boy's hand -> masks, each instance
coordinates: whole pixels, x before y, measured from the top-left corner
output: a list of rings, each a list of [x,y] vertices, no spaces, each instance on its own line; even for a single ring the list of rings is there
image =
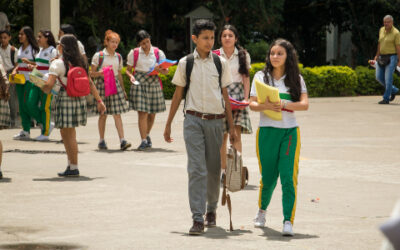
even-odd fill
[[[165,141],[169,143],[173,142],[173,138],[170,137],[171,133],[171,125],[167,124],[164,131],[164,137]]]

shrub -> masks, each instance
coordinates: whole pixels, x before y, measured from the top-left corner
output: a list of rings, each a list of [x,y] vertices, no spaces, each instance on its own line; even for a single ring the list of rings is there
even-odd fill
[[[245,47],[250,55],[251,55],[251,60],[254,62],[265,62],[266,55],[269,48],[269,44],[266,42],[262,40],[261,41],[254,43],[250,43],[245,46]]]
[[[381,94],[383,90],[383,86],[376,80],[375,75],[375,70],[369,68],[365,66],[357,66],[355,70],[358,80],[358,85],[356,90],[356,94],[359,95],[374,95]]]

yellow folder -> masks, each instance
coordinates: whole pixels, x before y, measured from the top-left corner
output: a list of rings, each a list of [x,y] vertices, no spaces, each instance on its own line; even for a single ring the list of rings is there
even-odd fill
[[[25,76],[22,74],[16,74],[13,79],[10,73],[9,77],[9,81],[10,83],[21,84],[25,84]]]
[[[257,96],[257,99],[258,103],[264,103],[267,97],[269,97],[269,101],[272,102],[280,102],[279,91],[277,88],[273,87],[270,86],[257,80],[255,80],[255,84]],[[269,110],[263,110],[264,114],[268,116],[270,118],[274,120],[282,120],[282,113],[280,112]]]

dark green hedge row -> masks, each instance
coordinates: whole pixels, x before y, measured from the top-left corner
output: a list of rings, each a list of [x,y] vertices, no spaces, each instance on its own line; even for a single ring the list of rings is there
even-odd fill
[[[383,92],[383,88],[375,79],[375,70],[364,66],[359,66],[355,69],[345,66],[332,66],[304,67],[300,64],[301,73],[307,85],[308,93],[310,97],[322,97],[343,96],[366,95],[381,95]],[[171,81],[176,70],[176,66],[172,66],[168,75],[161,75],[164,95],[166,99],[171,99],[173,95],[175,88]],[[265,65],[264,63],[253,63],[250,72],[251,80],[255,73],[263,69]],[[125,73],[125,68],[123,71],[124,84],[128,94],[131,84]],[[394,77],[394,84],[400,87],[400,78],[396,74]]]

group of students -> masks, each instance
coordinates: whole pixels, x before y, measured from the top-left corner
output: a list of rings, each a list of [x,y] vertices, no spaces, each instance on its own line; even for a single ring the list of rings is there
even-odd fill
[[[248,107],[237,110],[231,110],[229,97],[242,101],[248,101],[250,109],[260,113],[260,119],[256,146],[261,176],[259,202],[259,208],[253,225],[264,228],[266,212],[279,176],[282,184],[282,197],[284,220],[283,235],[294,235],[292,227],[296,208],[298,170],[300,146],[300,131],[293,111],[308,110],[308,100],[306,86],[299,71],[296,51],[291,43],[283,39],[274,40],[266,54],[266,68],[256,73],[251,88],[249,75],[250,57],[246,50],[238,45],[239,36],[235,26],[225,24],[218,38],[223,46],[213,52],[216,26],[212,21],[200,19],[194,22],[192,40],[197,45],[193,53],[180,59],[172,83],[176,85],[164,132],[164,140],[169,143],[173,141],[171,124],[183,98],[185,99],[184,110],[184,137],[188,161],[187,165],[189,201],[192,214],[193,224],[189,231],[190,236],[204,233],[204,227],[216,227],[216,210],[219,197],[221,170],[225,168],[227,140],[240,152],[242,152],[241,133],[252,133]],[[146,74],[153,65],[159,73],[165,74],[169,72],[156,64],[166,57],[162,51],[151,45],[150,35],[142,29],[136,36],[138,47],[130,51],[127,57],[127,68],[126,73],[132,83],[130,91],[129,106],[138,112],[139,130],[142,141],[138,149],[145,149],[153,146],[149,135],[154,122],[155,114],[166,110],[165,103],[158,75],[151,76]],[[89,75],[97,80],[91,83],[91,92],[97,101],[98,123],[100,141],[98,145],[99,149],[106,149],[107,145],[104,139],[105,127],[107,115],[113,115],[123,151],[132,145],[125,139],[121,115],[129,109],[126,102],[127,96],[123,86],[121,72],[123,60],[116,50],[120,41],[119,34],[109,30],[105,34],[104,44],[105,48],[93,56]],[[41,31],[38,35],[44,37],[39,54],[47,50],[46,59],[34,60],[35,48],[31,39],[23,38],[28,34],[25,27],[20,32],[20,41],[23,45],[18,51],[18,63],[12,73],[29,71],[33,67],[39,68],[39,63],[47,63],[48,79],[43,88],[34,90],[42,92],[39,99],[42,103],[40,110],[46,110],[46,103],[53,90],[60,82],[67,83],[68,68],[78,66],[87,68],[84,57],[79,49],[78,41],[73,34],[63,34],[56,49],[57,53],[53,60],[50,56],[52,43],[48,31]],[[87,107],[85,97],[69,97],[62,86],[56,97],[56,104],[54,117],[55,127],[59,128],[68,158],[67,169],[58,175],[64,177],[79,176],[77,157],[78,151],[75,127],[86,125]],[[271,102],[268,98],[263,102],[258,102],[254,83],[256,79],[279,89],[282,102]],[[117,94],[105,97],[103,70],[104,66],[111,66],[115,74]],[[48,120],[31,115],[28,108],[25,114],[29,120],[23,124],[23,130],[17,137],[29,136],[30,120],[33,116],[43,127],[43,137],[51,129],[51,125],[42,125]],[[282,111],[282,121],[273,120],[264,114],[265,110]],[[26,93],[37,86],[26,85],[17,93]],[[27,104],[20,101],[20,106]],[[37,102],[31,102],[37,106]]]

